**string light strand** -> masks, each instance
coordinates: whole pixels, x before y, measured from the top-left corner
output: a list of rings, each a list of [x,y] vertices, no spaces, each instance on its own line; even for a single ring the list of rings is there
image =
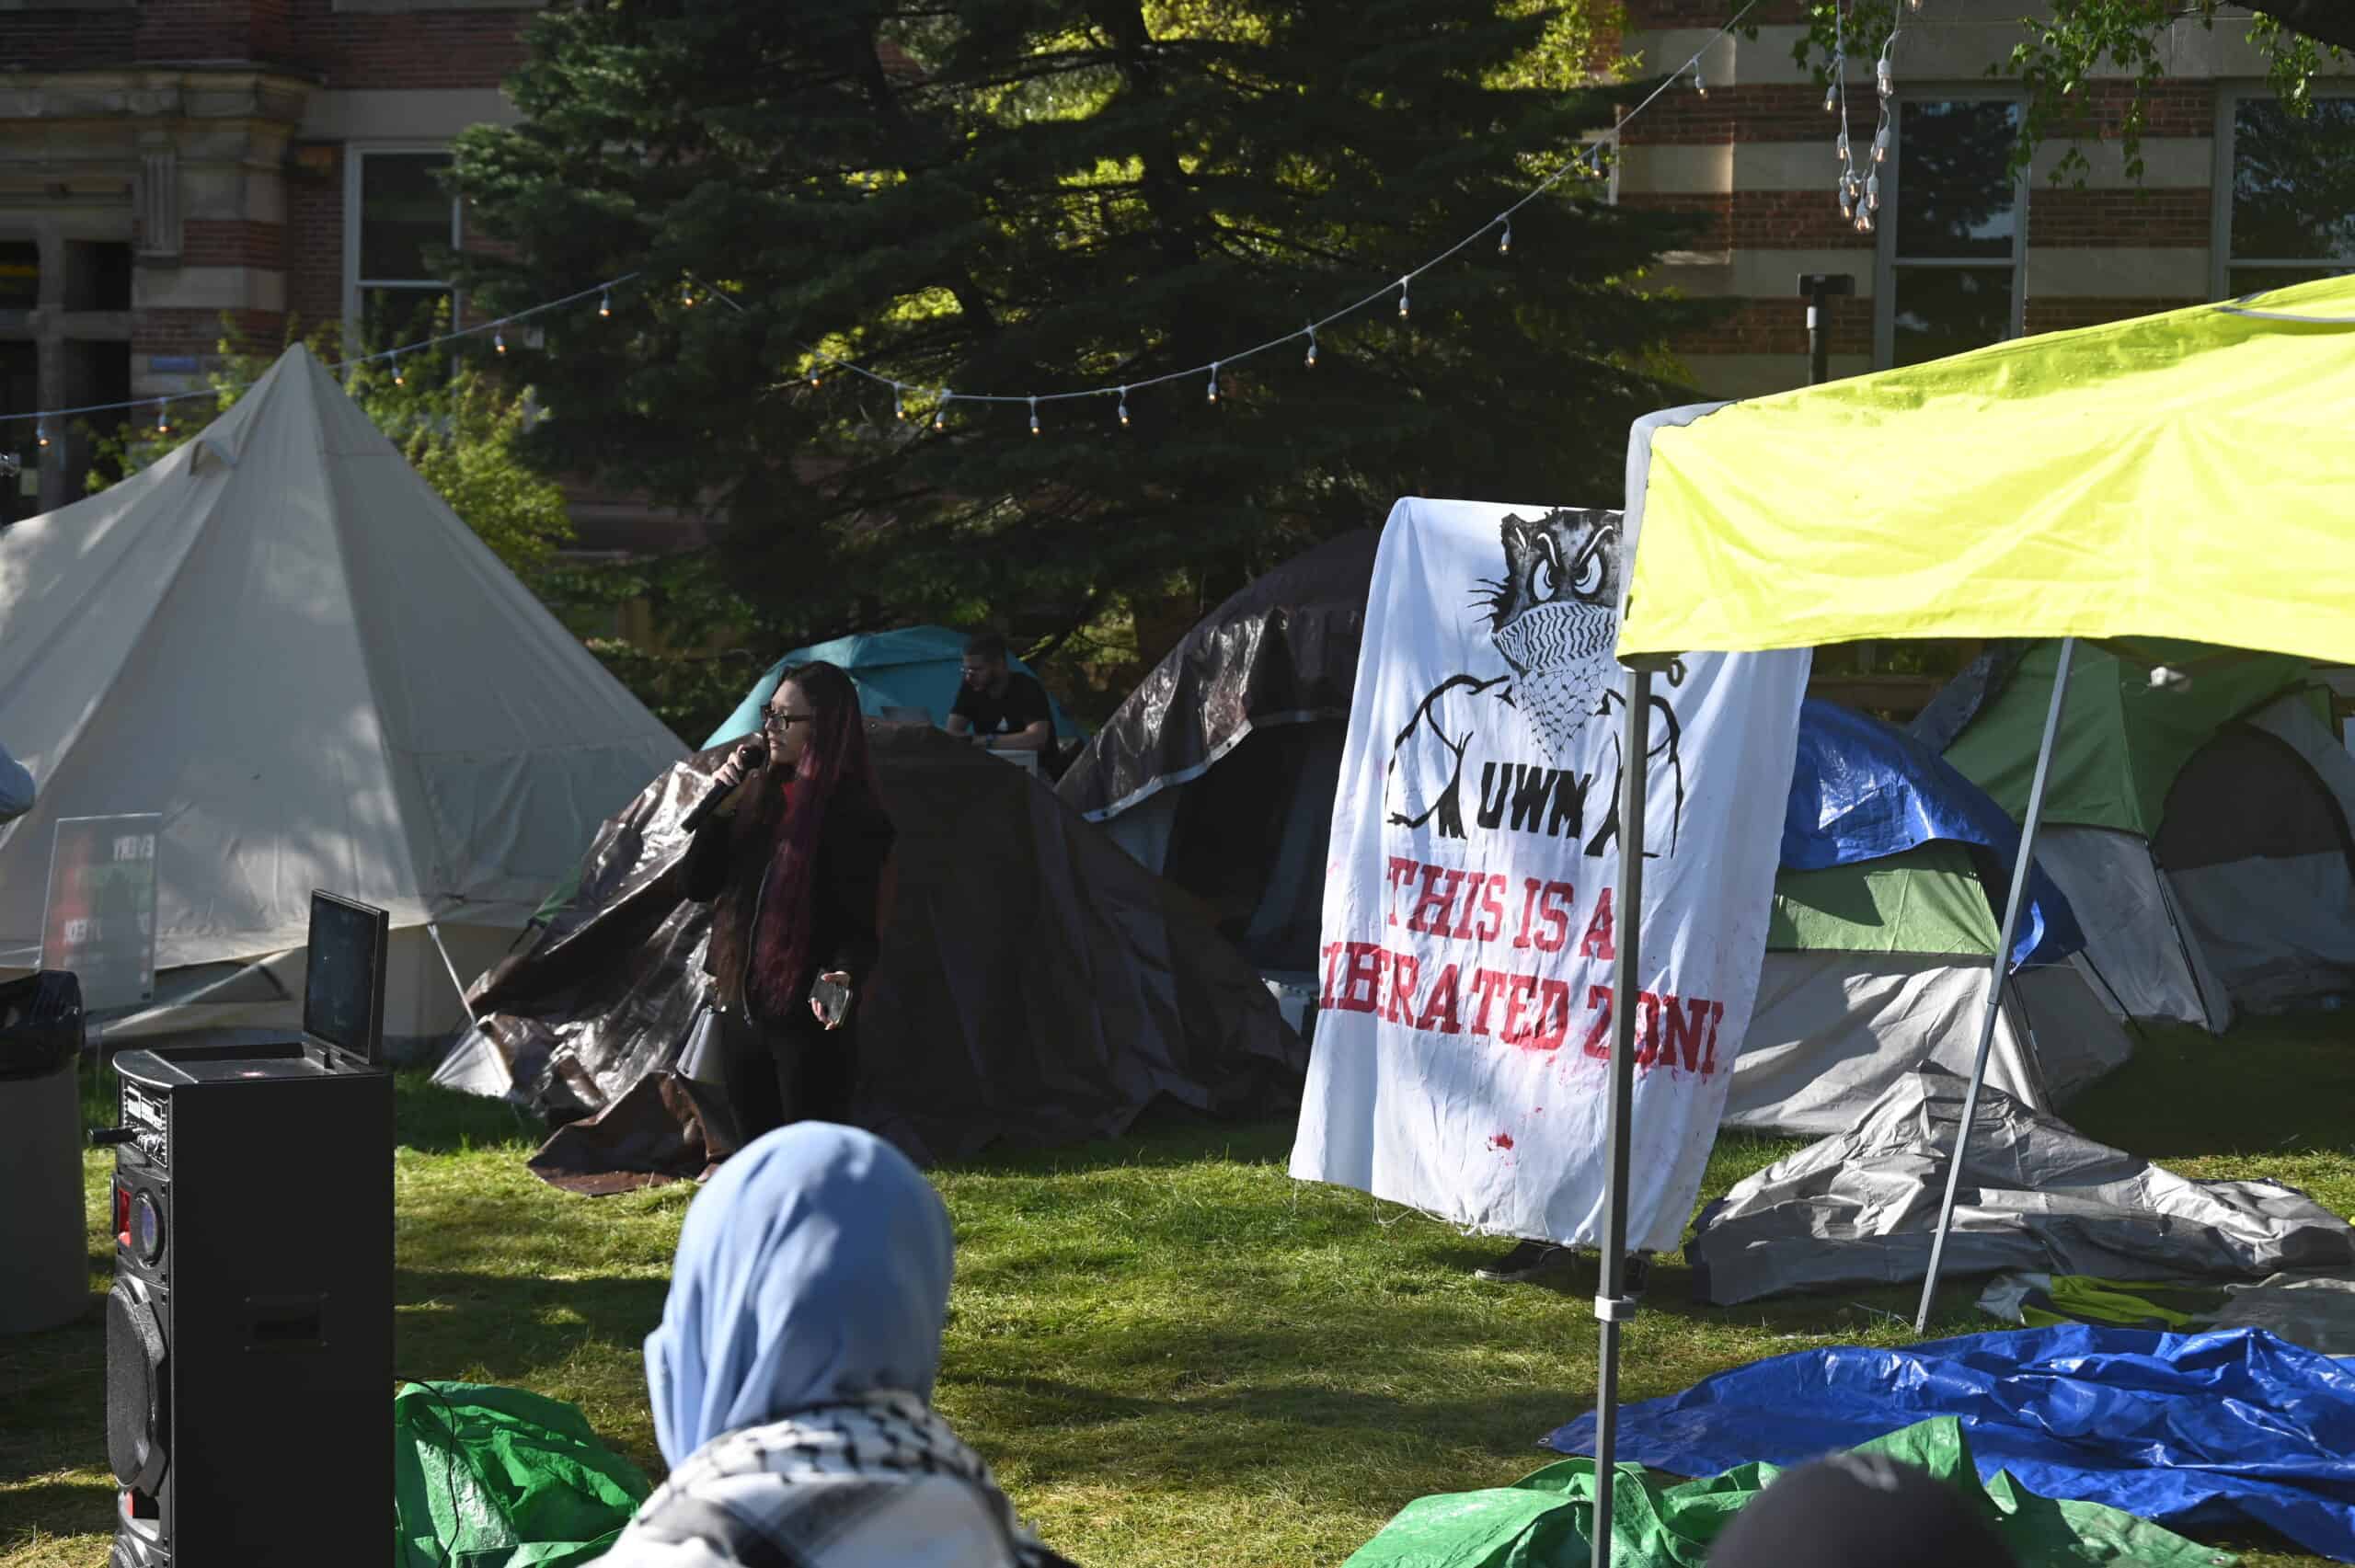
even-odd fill
[[[1135,381],[1036,393],[956,393],[957,402],[1026,406],[1118,395],[1124,406],[1127,393],[1207,376],[1206,401],[1217,401],[1217,372],[1289,344],[1306,340],[1305,364],[1315,365],[1317,331],[1396,296],[1401,317],[1407,316],[1407,292],[1412,280],[1445,263],[1492,232],[1501,230],[1509,246],[1511,217],[1580,171],[1601,178],[1607,143],[1598,143],[1531,188],[1509,207],[1409,271],[1343,306],[1292,331],[1214,359]],[[1700,86],[1700,63],[1708,50],[1738,28],[1760,0],[1750,0],[1676,69],[1664,75],[1613,128],[1612,140],[1671,88],[1691,76]],[[837,372],[895,387],[904,383],[811,345],[803,350]],[[690,274],[686,285],[691,300],[696,288],[742,315],[746,309],[725,292]]]
[[[402,384],[405,379],[398,363],[400,357],[491,332],[498,353],[505,353],[502,327],[569,306],[594,295],[609,302],[611,292],[642,276],[635,271],[518,312],[386,349],[327,363],[323,368],[342,377],[355,369],[382,361],[390,361],[396,384]],[[242,393],[256,383],[248,381],[124,401],[0,415],[0,427],[31,419],[39,429],[51,421],[82,415],[153,408],[159,410],[159,429],[168,430],[161,417],[172,403],[192,399],[213,399],[225,393]],[[48,445],[48,438],[42,434],[40,444]]]

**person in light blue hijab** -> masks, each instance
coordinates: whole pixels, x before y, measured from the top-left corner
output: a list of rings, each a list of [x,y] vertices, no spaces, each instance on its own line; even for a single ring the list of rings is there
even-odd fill
[[[921,1173],[890,1145],[862,1130],[806,1121],[768,1132],[723,1163],[689,1207],[662,1320],[645,1343],[658,1444],[672,1471],[604,1559],[611,1568],[719,1568],[784,1560],[825,1568],[970,1564],[982,1568],[1049,1568],[1062,1562],[1022,1528],[985,1465],[930,1408],[953,1268],[953,1230],[945,1205]]]
[[[645,1345],[661,1450],[672,1467],[720,1434],[776,1420],[799,1409],[845,1402],[877,1391],[903,1391],[929,1402],[936,1374],[953,1265],[953,1232],[945,1206],[922,1173],[893,1147],[861,1130],[811,1122],[764,1136],[722,1164],[693,1203],[683,1229],[663,1320]]]

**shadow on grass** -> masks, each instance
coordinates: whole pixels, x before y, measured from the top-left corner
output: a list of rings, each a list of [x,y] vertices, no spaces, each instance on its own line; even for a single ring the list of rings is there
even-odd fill
[[[1121,1137],[1044,1148],[1001,1144],[936,1168],[935,1174],[1065,1174],[1095,1170],[1179,1167],[1214,1160],[1248,1164],[1283,1163],[1289,1158],[1293,1130],[1292,1119],[1218,1120],[1166,1101],[1155,1102]]]
[[[396,1362],[399,1376],[421,1379],[457,1377],[464,1368],[499,1381],[526,1381],[532,1373],[573,1356],[584,1344],[637,1346],[661,1318],[668,1280],[623,1278],[546,1279],[403,1269],[396,1276]]]
[[[0,1389],[7,1391],[0,1405],[0,1484],[12,1486],[0,1499],[0,1540],[10,1539],[35,1525],[61,1532],[69,1527],[52,1519],[28,1517],[22,1499],[44,1488],[17,1488],[10,1484],[70,1468],[107,1469],[104,1432],[105,1342],[101,1296],[93,1293],[85,1310],[66,1325],[0,1340]],[[74,1528],[110,1528],[110,1516],[103,1516],[97,1527],[75,1524]]]
[[[1198,1466],[1174,1457],[1172,1471],[1232,1472],[1236,1458],[1220,1450],[1227,1443],[1303,1447],[1329,1452],[1411,1437],[1484,1448],[1500,1457],[1527,1456],[1532,1470],[1557,1457],[1537,1448],[1538,1438],[1581,1412],[1573,1391],[1503,1386],[1457,1399],[1415,1399],[1362,1390],[1303,1385],[1276,1390],[1250,1385],[1161,1400],[1117,1394],[1086,1385],[1034,1376],[990,1374],[955,1379],[959,1393],[982,1395],[989,1406],[988,1427],[1021,1431],[1018,1454],[1035,1485],[1133,1475],[1139,1452],[1106,1436],[1106,1428],[1167,1421],[1197,1424],[1209,1416],[1221,1436],[1200,1453]]]
[[[49,1482],[12,1487],[0,1494],[0,1510],[5,1510],[6,1523],[0,1527],[0,1552],[9,1552],[38,1533],[59,1537],[110,1534],[115,1526],[115,1488],[103,1479],[83,1482]]]
[[[2143,1024],[2132,1062],[2066,1104],[2064,1116],[2090,1138],[2154,1160],[2309,1149],[2344,1152],[2355,1139],[2345,1111],[2355,1100],[2355,1013],[2318,1013],[2243,1021],[2221,1038],[2188,1025]]]
[[[395,1074],[395,1136],[397,1144],[421,1152],[444,1153],[519,1144],[526,1153],[545,1140],[548,1131],[542,1119],[506,1102],[433,1086],[429,1072],[419,1070]]]

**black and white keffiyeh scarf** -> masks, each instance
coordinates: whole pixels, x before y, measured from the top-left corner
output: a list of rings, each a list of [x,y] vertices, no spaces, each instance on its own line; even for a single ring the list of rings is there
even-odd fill
[[[808,1409],[781,1421],[725,1434],[691,1454],[650,1497],[603,1562],[614,1568],[1070,1568],[1023,1528],[984,1463],[925,1403],[910,1393],[879,1392],[856,1402]]]

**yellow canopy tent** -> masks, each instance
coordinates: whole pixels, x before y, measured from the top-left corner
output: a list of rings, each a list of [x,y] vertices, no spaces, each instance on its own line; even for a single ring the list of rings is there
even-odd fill
[[[1622,654],[1756,650],[1888,637],[2170,637],[2355,663],[2355,275],[2236,301],[2009,342],[1945,360],[1730,405],[1652,431],[1647,467],[1630,473],[1629,511],[1641,505],[1640,538],[1619,646]]]
[[[1617,650],[1632,670],[1620,820],[1640,843],[1650,675],[1683,651],[1756,651],[1890,637],[2057,637],[2063,640],[1959,1139],[1970,1128],[2035,836],[2074,639],[2170,638],[2355,663],[2355,275],[2129,321],[2000,344],[1949,359],[1743,402],[1672,409],[1637,422],[1629,444],[1626,529],[1633,561]],[[1621,1298],[1622,1209],[1633,1064],[1637,936],[1631,928],[1619,942],[1612,1075],[1595,1460],[1603,1474],[1614,1464],[1618,1325],[1634,1306]],[[1926,1330],[1963,1155],[1953,1156],[1915,1329]],[[1616,907],[1630,928],[1640,912],[1642,856],[1624,857]],[[1593,1562],[1609,1568],[1609,1487],[1598,1490]]]

